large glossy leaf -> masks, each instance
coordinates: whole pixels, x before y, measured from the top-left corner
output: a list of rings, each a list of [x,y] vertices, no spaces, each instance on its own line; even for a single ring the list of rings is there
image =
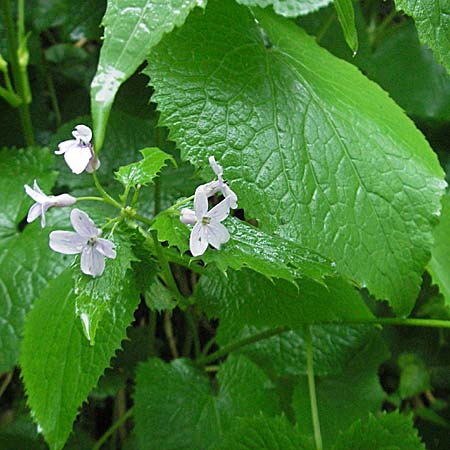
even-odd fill
[[[270,280],[263,276],[250,270],[245,269],[239,272],[229,271],[226,275],[216,272],[211,272],[201,278],[195,293],[195,297],[200,307],[212,318],[220,318],[221,326],[225,324],[235,330],[239,330],[246,326],[269,327],[287,326],[293,328],[300,327],[304,324],[331,322],[341,322],[347,320],[370,320],[373,316],[355,289],[343,280],[338,278],[327,278],[320,284],[310,279],[304,279],[296,280],[296,285],[282,280]]]
[[[378,450],[426,450],[413,424],[412,416],[403,416],[396,412],[389,414],[385,413],[378,417],[371,415],[367,418],[357,421],[347,430],[338,436],[335,444],[333,450],[363,449]]]
[[[229,429],[234,418],[258,415],[262,412],[273,416],[277,411],[276,400],[269,381],[262,371],[244,357],[231,356],[221,366],[216,380],[212,383],[209,378],[187,360],[179,359],[169,364],[155,358],[138,367],[135,398],[135,428],[140,444],[140,450],[182,450],[207,449],[219,442],[225,432]]]
[[[446,0],[395,0],[396,7],[414,18],[415,22],[421,41],[428,45],[434,52],[438,61],[450,71],[450,27],[449,23],[450,7],[450,3]]]
[[[241,4],[249,6],[258,6],[263,7],[272,6],[276,13],[286,17],[295,17],[301,15],[307,14],[320,8],[330,3],[333,0],[236,0]]]
[[[369,81],[354,67],[332,56],[292,23],[265,10],[254,10],[259,25],[245,8],[228,1],[218,2],[210,1],[205,14],[192,13],[183,28],[170,34],[152,51],[147,70],[156,91],[153,100],[158,103],[163,123],[168,126],[184,157],[199,166],[207,167],[207,157],[213,153],[224,167],[224,174],[239,197],[239,203],[250,217],[256,217],[262,229],[287,237],[336,261],[339,270],[370,290],[376,297],[388,299],[398,314],[406,314],[411,310],[420,284],[422,270],[428,259],[432,240],[432,225],[440,208],[439,198],[445,185],[442,170],[425,139],[397,105],[377,86]]]
[[[53,278],[66,266],[67,262],[53,254],[48,247],[48,232],[41,230],[37,223],[27,226],[23,232],[19,232],[19,223],[25,218],[28,208],[34,203],[24,192],[24,184],[33,184],[33,180],[37,179],[41,188],[48,192],[56,177],[56,173],[50,170],[53,159],[48,151],[37,147],[24,150],[6,149],[0,150],[0,202],[2,206],[0,213],[0,309],[2,313],[0,317],[0,373],[13,367],[18,360],[21,336],[25,317],[49,279]],[[52,215],[53,211],[49,211],[47,215]]]
[[[122,280],[123,286],[122,291],[112,299],[97,332],[95,345],[91,346],[84,335],[81,322],[75,313],[75,297],[71,269],[68,269],[51,283],[36,303],[27,318],[20,362],[29,405],[33,416],[51,449],[58,450],[63,447],[70,433],[79,408],[104,371],[110,365],[110,360],[126,335],[126,329],[133,318],[133,313],[139,302],[139,297],[129,276]]]
[[[435,242],[432,251],[432,256],[428,266],[428,268],[432,276],[433,282],[438,285],[439,290],[444,297],[446,305],[450,307],[450,196],[447,195],[442,198],[442,212],[440,222],[434,231]]]
[[[367,334],[367,340],[354,353],[341,374],[315,378],[318,410],[323,440],[325,448],[330,448],[340,431],[345,431],[355,420],[367,416],[368,412],[378,412],[386,395],[379,384],[378,371],[380,364],[387,359],[388,353],[385,345],[379,333]],[[309,389],[307,380],[304,376],[295,390],[292,404],[297,420],[299,430],[312,437],[313,431]]]
[[[104,31],[104,41],[96,74],[91,84],[91,105],[94,123],[95,144],[98,149],[102,147],[109,114],[116,94],[121,84],[133,74],[144,61],[150,49],[160,41],[164,34],[170,32],[174,27],[182,25],[191,10],[196,6],[201,6],[202,2],[198,0],[110,0],[103,21]]]

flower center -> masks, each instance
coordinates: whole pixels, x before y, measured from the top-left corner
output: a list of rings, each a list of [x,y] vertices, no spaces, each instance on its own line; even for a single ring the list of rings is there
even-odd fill
[[[211,220],[210,217],[204,216],[203,217],[201,221],[201,223],[205,225],[209,224]]]
[[[94,246],[97,241],[97,237],[92,237],[87,241],[87,245],[90,246]]]

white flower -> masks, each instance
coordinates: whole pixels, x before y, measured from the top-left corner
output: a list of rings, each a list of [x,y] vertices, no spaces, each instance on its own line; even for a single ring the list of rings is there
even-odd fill
[[[89,174],[100,167],[100,161],[95,157],[92,145],[90,142],[92,138],[92,132],[90,128],[84,125],[77,125],[72,133],[75,139],[64,141],[57,146],[59,150],[55,151],[55,154],[63,154],[66,162],[74,174],[79,174],[86,170]]]
[[[221,222],[228,216],[230,208],[230,197],[227,197],[208,212],[208,198],[203,185],[196,189],[194,200],[194,211],[187,208],[183,208],[180,219],[183,223],[190,224],[194,224],[190,237],[190,250],[193,256],[203,255],[210,243],[215,249],[220,249],[221,244],[226,243],[230,238],[229,232]]]
[[[210,156],[209,159],[210,166],[217,176],[218,180],[213,181],[204,185],[203,185],[207,196],[209,197],[216,194],[217,192],[221,192],[224,197],[230,197],[230,206],[233,210],[237,208],[237,196],[223,179],[223,170],[222,166],[217,163],[214,156]]]
[[[63,207],[73,205],[77,199],[67,194],[63,194],[56,196],[47,196],[39,187],[36,180],[34,180],[33,188],[27,185],[24,185],[25,192],[36,202],[30,207],[27,218],[27,222],[29,223],[41,216],[41,227],[44,228],[46,223],[45,214],[48,209],[52,207]]]
[[[76,254],[81,253],[81,271],[86,274],[94,277],[99,276],[103,273],[105,266],[105,257],[116,259],[116,253],[114,244],[110,241],[99,237],[101,234],[101,230],[96,228],[94,223],[87,214],[77,208],[71,211],[70,219],[75,232],[61,231],[54,231],[50,233],[50,240],[49,245],[51,249],[57,252],[65,254]]]

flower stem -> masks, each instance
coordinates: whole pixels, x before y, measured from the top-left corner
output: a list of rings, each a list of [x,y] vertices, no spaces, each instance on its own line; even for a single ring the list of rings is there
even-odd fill
[[[105,432],[95,444],[92,449],[93,450],[99,450],[103,445],[113,434],[116,430],[130,418],[132,417],[133,413],[133,408],[130,408],[129,410],[125,412],[122,416],[120,416],[116,422],[112,424],[110,428]]]
[[[306,345],[307,373],[309,392],[310,401],[311,407],[311,413],[313,425],[315,445],[317,450],[321,450],[323,449],[319,418],[315,385],[314,369],[313,360],[313,345],[312,338],[311,329],[310,325],[304,325],[304,334]]]
[[[122,205],[110,196],[101,185],[98,179],[96,171],[95,170],[92,174],[96,188],[101,194],[105,202],[121,210],[122,210]]]
[[[105,199],[102,197],[89,196],[86,196],[82,197],[77,197],[76,199],[77,203],[79,201],[98,201],[105,202]]]

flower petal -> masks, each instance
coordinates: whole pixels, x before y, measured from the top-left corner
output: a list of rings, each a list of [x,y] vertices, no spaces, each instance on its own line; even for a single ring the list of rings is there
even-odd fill
[[[226,197],[230,197],[230,206],[233,210],[237,208],[237,195],[231,189],[228,185],[228,184],[224,182],[221,186],[221,191],[225,198]]]
[[[94,277],[99,276],[102,274],[105,268],[105,257],[100,253],[96,250],[95,246],[88,245],[83,248],[81,255],[81,271],[86,274]]]
[[[190,250],[193,256],[199,256],[203,254],[206,250],[208,246],[208,242],[206,238],[206,228],[201,222],[197,222],[194,227],[191,233],[190,238]]]
[[[94,237],[96,237],[101,234],[101,230],[97,229],[94,222],[90,218],[86,213],[76,208],[71,211],[70,217],[71,223],[74,229],[79,235],[84,237],[88,239]]]
[[[99,159],[98,159],[94,156],[92,156],[88,164],[85,169],[87,173],[92,173],[97,170],[98,170],[101,164]]]
[[[47,210],[53,205],[49,203],[45,203],[41,205],[41,228],[45,228],[46,224],[46,219],[45,214],[47,211]]]
[[[95,249],[100,253],[105,256],[111,259],[115,259],[116,258],[116,254],[115,247],[114,243],[106,239],[100,238],[98,238],[96,243],[94,245]]]
[[[26,194],[30,196],[34,201],[40,203],[44,203],[48,198],[41,190],[37,191],[33,189],[28,185],[24,185],[24,187]]]
[[[78,146],[78,142],[76,140],[72,139],[73,140],[67,140],[62,142],[58,144],[58,151],[57,149],[54,153],[59,155],[62,154],[63,154],[71,148],[75,146],[76,147]]]
[[[210,210],[207,214],[208,217],[215,220],[216,221],[220,222],[224,220],[229,214],[230,206],[230,197],[226,197],[225,199],[220,202]]]
[[[180,221],[185,224],[189,224],[194,225],[197,221],[197,219],[194,211],[188,208],[184,208],[181,210]]]
[[[207,239],[209,243],[216,249],[220,249],[221,244],[228,242],[230,238],[230,234],[224,225],[219,222],[212,222],[206,226],[207,232]]]
[[[63,207],[70,206],[77,202],[76,198],[68,194],[62,194],[57,196],[52,196],[50,199],[52,206]]]
[[[88,146],[76,145],[78,146],[73,146],[66,150],[64,154],[65,161],[72,171],[73,173],[78,174],[82,173],[84,171],[90,160],[92,155],[90,147]]]
[[[33,186],[33,190],[39,194],[45,197],[47,197],[45,193],[39,187],[36,179],[34,179]]]
[[[217,163],[214,156],[210,156],[209,159],[209,163],[212,169],[218,177],[223,175],[223,169],[221,165]]]
[[[75,131],[72,132],[72,135],[77,139],[81,141],[86,144],[90,143],[90,142],[92,138],[92,133],[91,129],[87,126],[80,124],[82,125],[78,125],[75,127]]]
[[[74,232],[64,231],[52,231],[50,235],[49,245],[51,249],[57,252],[65,254],[75,254],[80,253],[86,244],[87,243],[87,239]]]
[[[42,212],[41,204],[37,203],[36,203],[32,205],[28,212],[27,218],[27,222],[30,223],[37,219],[41,214]]]
[[[194,208],[195,214],[198,220],[200,220],[206,215],[208,208],[208,198],[205,191],[204,186],[206,185],[202,185],[198,186],[195,192],[194,201]]]

